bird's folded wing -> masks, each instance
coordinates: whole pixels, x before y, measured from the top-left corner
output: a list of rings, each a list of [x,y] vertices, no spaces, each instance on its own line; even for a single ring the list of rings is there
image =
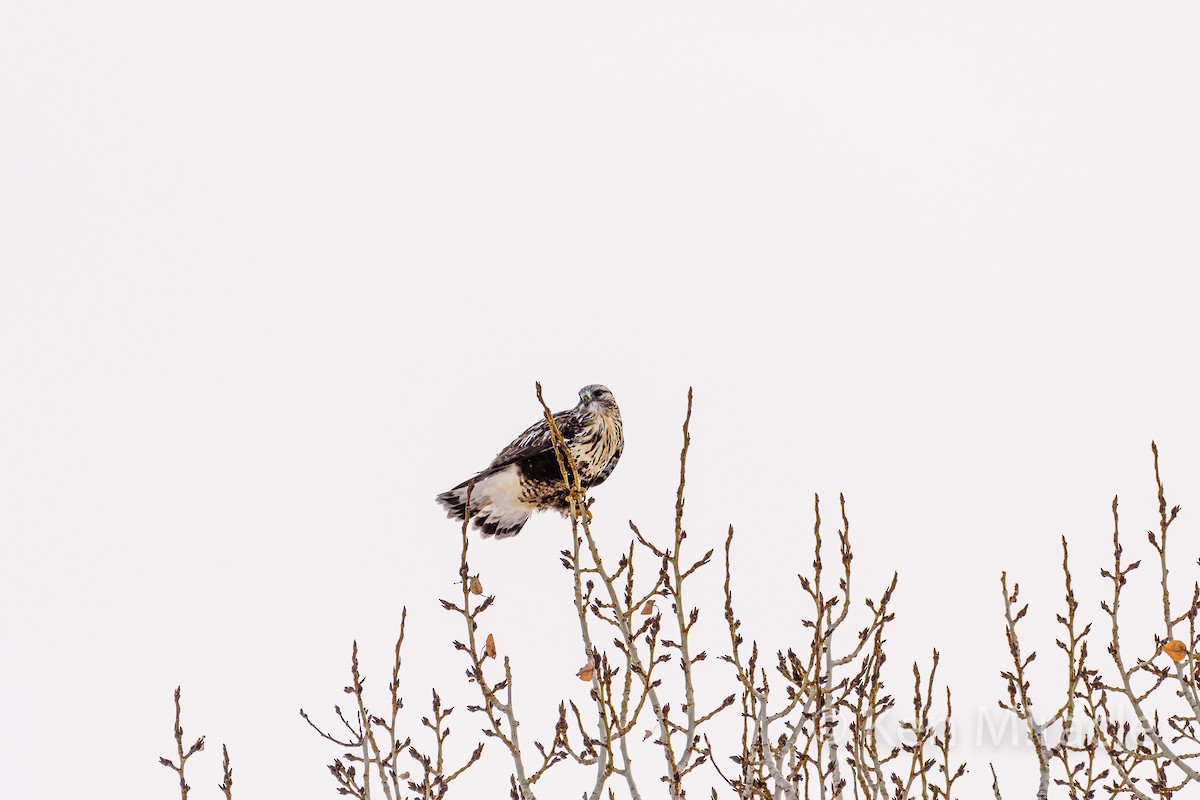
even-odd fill
[[[489,471],[548,452],[553,449],[553,441],[550,429],[544,418],[530,427],[507,446],[496,456],[488,467]],[[553,415],[556,424],[565,440],[569,441],[581,431],[583,426],[578,416],[571,411],[562,411]]]

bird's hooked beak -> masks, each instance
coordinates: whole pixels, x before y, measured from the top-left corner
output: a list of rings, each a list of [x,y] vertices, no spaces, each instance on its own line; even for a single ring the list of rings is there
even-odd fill
[[[585,406],[593,404],[594,396],[590,390],[581,390],[579,394],[580,400],[580,404]]]

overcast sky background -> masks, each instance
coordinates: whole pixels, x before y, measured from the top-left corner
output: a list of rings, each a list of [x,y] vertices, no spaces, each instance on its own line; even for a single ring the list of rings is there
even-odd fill
[[[413,728],[432,684],[460,708],[472,699],[451,641],[463,634],[436,601],[456,591],[457,530],[432,503],[538,417],[533,381],[562,409],[587,382],[608,384],[624,411],[628,448],[613,478],[597,491],[597,533],[620,551],[630,517],[660,542],[669,532],[686,389],[696,387],[687,526],[697,555],[737,526],[735,584],[746,631],[765,645],[801,644],[795,574],[810,562],[812,493],[847,496],[857,551],[856,585],[875,594],[899,570],[889,680],[901,698],[910,690],[909,664],[939,646],[960,719],[969,797],[986,793],[993,759],[1009,792],[1032,794],[1032,752],[971,745],[976,718],[1002,695],[1005,658],[998,577],[1007,568],[1035,603],[1026,639],[1040,651],[1036,689],[1052,704],[1063,672],[1052,647],[1060,601],[1059,535],[1070,537],[1085,613],[1097,619],[1114,493],[1121,495],[1131,550],[1145,556],[1144,533],[1156,520],[1149,441],[1159,441],[1170,499],[1183,504],[1175,561],[1181,592],[1196,578],[1200,437],[1196,355],[1200,249],[1200,9],[1194,4],[1032,3],[78,3],[0,1],[0,771],[0,797],[172,797],[171,690],[183,684],[187,735],[207,734],[211,748],[192,762],[193,799],[217,797],[220,742],[230,745],[240,798],[333,796],[325,763],[336,753],[304,727],[298,707],[330,720],[357,637],[371,688],[382,691],[402,605],[410,609],[405,684]],[[514,541],[478,543],[471,561],[498,600],[487,624],[516,667],[518,703],[547,726],[560,697],[586,700],[567,575],[557,563],[568,531],[561,519],[538,516]],[[1154,575],[1133,580],[1128,643],[1145,645],[1156,631]],[[462,796],[506,797],[508,763],[494,743]],[[714,655],[724,643],[716,568],[699,596]],[[453,720],[461,753],[474,745],[476,724],[462,707]],[[566,772],[542,796],[577,796],[586,778]],[[728,693],[724,665],[709,661],[712,701]]]

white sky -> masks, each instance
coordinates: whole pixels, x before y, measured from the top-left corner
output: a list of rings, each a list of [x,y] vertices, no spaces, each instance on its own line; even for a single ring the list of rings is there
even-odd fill
[[[805,641],[793,608],[810,541],[812,492],[848,494],[860,585],[876,594],[893,568],[901,574],[891,646],[892,688],[907,698],[910,662],[939,646],[968,741],[980,709],[995,707],[1005,660],[997,576],[1007,568],[1036,603],[1026,640],[1041,652],[1038,689],[1049,706],[1062,671],[1053,648],[1059,534],[1071,537],[1085,611],[1097,616],[1112,494],[1121,493],[1131,550],[1156,519],[1149,442],[1158,439],[1171,499],[1184,505],[1175,564],[1181,589],[1195,578],[1200,442],[1196,349],[1200,200],[1200,9],[1193,4],[1009,3],[24,3],[0,4],[0,797],[171,797],[175,787],[156,757],[171,752],[171,690],[184,684],[185,730],[215,746],[193,762],[194,798],[216,797],[221,741],[232,749],[239,797],[331,797],[330,750],[303,726],[299,706],[323,718],[342,700],[351,639],[358,637],[371,686],[381,691],[402,604],[410,608],[405,693],[415,715],[433,683],[459,707],[472,698],[450,641],[463,634],[435,600],[454,591],[457,527],[443,519],[432,495],[465,479],[538,415],[532,383],[541,379],[555,408],[569,407],[584,383],[612,387],[626,419],[627,451],[612,480],[597,491],[597,531],[619,551],[631,517],[651,536],[667,535],[686,388],[697,389],[688,525],[697,554],[738,527],[738,595],[747,632],[769,647]],[[518,699],[536,725],[565,697],[584,698],[559,518],[537,517],[515,541],[479,544],[472,561],[499,602],[488,623],[516,667]],[[987,760],[996,760],[1010,794],[1031,793],[1031,753],[969,748],[968,797],[986,791]],[[1153,575],[1139,574],[1130,627],[1143,645],[1155,631]],[[464,796],[501,797],[508,764],[495,744]],[[715,654],[723,641],[715,566],[702,603]],[[464,753],[477,727],[463,707],[452,720]],[[577,796],[585,778],[577,775],[542,795]]]

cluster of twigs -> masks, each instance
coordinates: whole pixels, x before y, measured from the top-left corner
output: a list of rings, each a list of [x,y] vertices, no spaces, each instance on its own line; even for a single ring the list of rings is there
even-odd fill
[[[188,760],[197,753],[203,751],[205,744],[205,737],[201,736],[189,747],[185,750],[184,745],[184,734],[181,722],[181,687],[176,687],[174,694],[175,720],[173,730],[177,751],[176,759],[161,756],[158,762],[175,772],[177,776],[182,800],[186,800],[192,787],[188,784],[185,773]],[[227,800],[232,800],[233,776],[227,746],[222,745],[223,763],[223,780],[218,786]]]
[[[1078,602],[1074,592],[1065,537],[1062,544],[1066,611],[1056,616],[1064,635],[1055,642],[1065,658],[1066,680],[1057,711],[1042,720],[1035,714],[1028,668],[1037,652],[1023,653],[1017,629],[1030,608],[1020,602],[1019,587],[1002,575],[1006,635],[1014,667],[1004,672],[1008,697],[999,704],[1025,724],[1039,766],[1038,799],[1048,798],[1051,779],[1073,800],[1098,797],[1173,798],[1191,784],[1200,782],[1200,688],[1195,671],[1198,646],[1196,620],[1200,605],[1200,582],[1193,582],[1191,596],[1180,612],[1168,582],[1168,534],[1179,513],[1179,506],[1168,508],[1160,472],[1157,446],[1152,443],[1159,515],[1159,531],[1147,531],[1148,541],[1157,558],[1163,625],[1151,640],[1137,643],[1145,653],[1129,662],[1121,637],[1121,604],[1132,574],[1142,566],[1141,560],[1127,561],[1120,528],[1117,497],[1113,501],[1113,563],[1100,574],[1111,584],[1111,596],[1099,604],[1108,620],[1105,648],[1113,669],[1109,671],[1094,661],[1086,644],[1093,625],[1077,623]],[[998,780],[993,787],[997,799],[1002,797]]]
[[[387,800],[417,797],[432,800],[445,797],[453,781],[478,761],[482,754],[484,744],[479,743],[463,764],[453,771],[446,766],[446,745],[450,732],[446,722],[455,709],[444,707],[436,690],[432,690],[431,715],[421,718],[421,725],[433,735],[432,749],[419,750],[411,736],[403,736],[399,731],[398,717],[404,705],[399,684],[407,611],[403,608],[399,635],[395,646],[391,680],[388,685],[390,700],[387,719],[371,713],[364,699],[364,679],[360,670],[357,641],[353,643],[351,665],[352,682],[342,690],[355,698],[349,718],[339,705],[333,709],[345,732],[334,735],[315,724],[302,708],[299,713],[318,735],[345,750],[343,758],[336,758],[328,767],[337,784],[339,794],[363,800],[370,800],[373,785],[378,784]],[[413,761],[417,773],[402,767],[402,758]]]
[[[852,552],[844,497],[839,497],[842,525],[838,533],[841,570],[835,591],[829,591],[823,560],[819,497],[814,499],[814,555],[811,575],[799,575],[801,587],[813,609],[800,623],[812,636],[803,648],[777,652],[773,671],[759,665],[758,644],[751,643],[747,657],[741,624],[734,614],[730,572],[732,527],[726,539],[725,606],[732,654],[722,658],[733,665],[742,688],[742,752],[732,758],[738,770],[732,774],[717,770],[739,798],[832,798],[843,796],[874,798],[954,798],[954,783],[965,774],[965,764],[952,764],[951,694],[947,688],[945,716],[940,732],[930,719],[939,654],[935,649],[928,675],[923,679],[919,664],[913,664],[912,717],[899,720],[897,735],[889,736],[885,720],[896,705],[883,680],[885,629],[894,616],[888,609],[897,584],[896,574],[877,600],[863,600],[869,615],[865,628],[842,633],[852,606]],[[772,703],[771,675],[784,688],[784,696]]]

